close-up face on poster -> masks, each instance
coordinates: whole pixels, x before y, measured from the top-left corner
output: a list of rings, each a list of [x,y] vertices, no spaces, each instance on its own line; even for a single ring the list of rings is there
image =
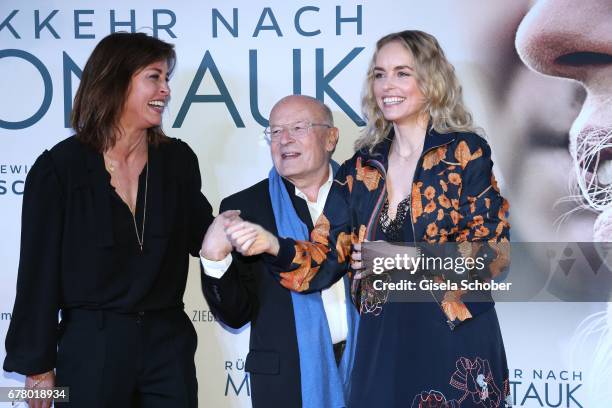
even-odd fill
[[[612,407],[612,1],[608,0],[258,1],[3,1],[0,5],[0,219],[3,284],[0,288],[0,353],[4,370],[0,382],[0,406],[147,407],[412,407]]]

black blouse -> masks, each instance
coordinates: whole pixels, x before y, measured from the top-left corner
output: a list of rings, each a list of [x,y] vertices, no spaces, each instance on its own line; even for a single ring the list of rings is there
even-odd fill
[[[187,278],[189,254],[197,257],[205,231],[212,221],[212,208],[202,193],[198,161],[192,150],[183,141],[172,139],[155,147],[149,146],[147,202],[143,251],[139,247],[130,210],[113,189],[101,155],[71,137],[40,155],[28,174],[23,200],[21,248],[15,304],[6,342],[5,370],[30,375],[48,371],[55,368],[58,310],[78,308],[126,313],[181,308]],[[141,233],[146,175],[144,170],[140,176],[136,211],[138,232]]]

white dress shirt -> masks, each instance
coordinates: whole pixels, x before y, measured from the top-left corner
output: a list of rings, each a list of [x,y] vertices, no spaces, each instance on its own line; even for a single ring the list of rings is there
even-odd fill
[[[323,304],[330,330],[331,337],[334,344],[346,339],[348,331],[345,288],[343,279],[341,279],[330,287],[321,291]],[[320,187],[316,202],[312,202],[308,200],[307,196],[296,187],[295,191],[295,195],[305,200],[307,204],[313,225],[316,225],[316,221],[322,213],[325,205],[326,200],[333,182],[333,173],[330,164],[328,180]],[[232,261],[231,252],[226,258],[220,261],[211,261],[201,256],[201,262],[206,275],[216,278],[221,278],[229,267]]]

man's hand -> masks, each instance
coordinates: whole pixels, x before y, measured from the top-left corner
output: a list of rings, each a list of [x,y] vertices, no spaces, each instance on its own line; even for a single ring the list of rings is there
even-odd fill
[[[228,239],[225,230],[234,220],[241,220],[239,216],[240,212],[239,210],[227,210],[217,216],[209,227],[205,235],[201,248],[200,255],[206,259],[213,261],[219,261],[224,259],[232,250],[232,245]]]
[[[244,221],[238,218],[231,221],[229,226],[225,230],[228,239],[231,244],[237,251],[246,256],[259,255],[257,254],[267,253],[274,256],[278,255],[279,247],[278,239],[274,235],[257,224]]]
[[[53,370],[42,374],[28,376],[26,377],[25,386],[26,389],[30,389],[51,388],[55,386],[55,375]],[[27,401],[30,408],[50,408],[52,400],[50,399],[31,399]]]

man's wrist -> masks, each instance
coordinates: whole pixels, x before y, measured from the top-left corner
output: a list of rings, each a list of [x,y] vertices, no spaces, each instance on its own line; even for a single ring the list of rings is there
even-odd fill
[[[278,255],[280,248],[278,239],[274,236],[272,236],[271,243],[271,245],[267,252],[269,255],[276,256]]]
[[[221,261],[225,259],[231,252],[231,248],[230,250],[222,251],[208,251],[204,249],[201,249],[199,253],[200,257],[210,261]]]

